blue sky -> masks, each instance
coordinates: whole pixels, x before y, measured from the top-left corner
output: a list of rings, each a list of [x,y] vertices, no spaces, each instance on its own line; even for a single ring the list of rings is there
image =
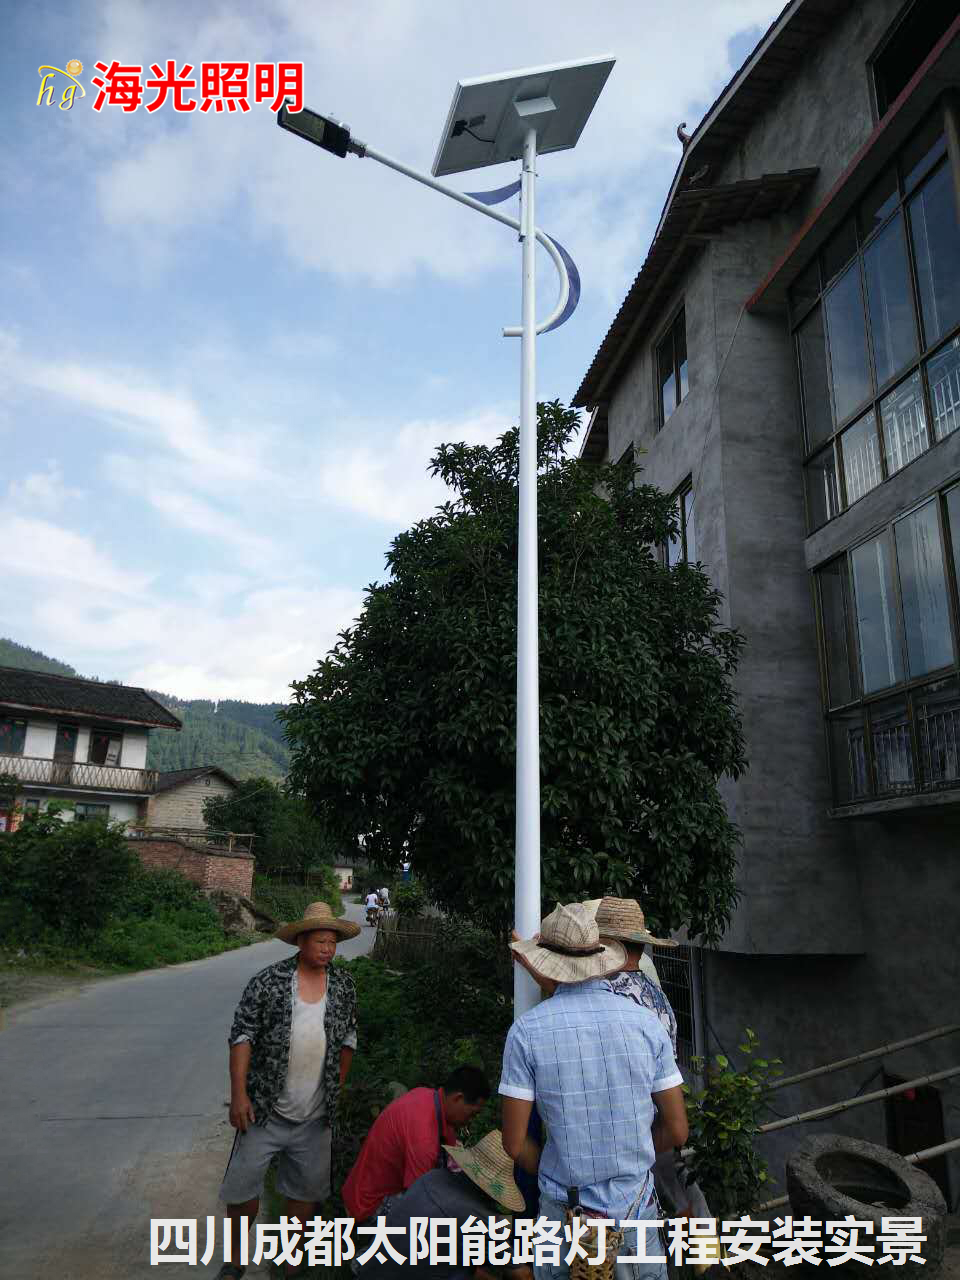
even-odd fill
[[[349,122],[355,135],[417,167],[429,169],[457,78],[609,52],[619,60],[578,146],[539,165],[538,222],[568,247],[583,274],[584,298],[571,322],[539,342],[538,397],[570,400],[645,255],[679,155],[676,124],[693,126],[780,7],[775,0],[621,0],[427,5],[419,0],[262,0],[258,3],[185,0],[37,0],[5,9],[0,144],[0,436],[5,464],[0,518],[1,632],[70,662],[83,672],[188,696],[283,700],[291,680],[305,676],[359,609],[365,585],[381,577],[389,538],[443,501],[444,490],[425,474],[431,451],[443,440],[491,441],[517,418],[520,344],[499,331],[519,319],[519,251],[512,233],[366,160],[338,160],[279,130],[266,104],[242,114],[92,111],[94,62],[304,61],[305,104]],[[87,94],[68,111],[36,104],[41,63],[61,67],[79,58]],[[501,166],[450,181],[468,191],[512,182],[516,166]],[[541,315],[553,305],[552,267],[541,272]]]

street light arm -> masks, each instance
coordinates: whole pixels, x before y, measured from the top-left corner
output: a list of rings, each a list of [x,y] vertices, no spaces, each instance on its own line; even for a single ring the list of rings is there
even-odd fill
[[[368,157],[452,199],[509,227],[522,234],[522,226],[520,221],[438,181],[429,174],[417,170],[383,153],[356,139],[351,138],[348,147],[349,151],[361,158]],[[561,255],[551,239],[537,227],[535,233],[537,241],[547,250],[558,273],[560,289],[557,303],[553,312],[542,322],[535,327],[539,335],[550,328],[562,315],[569,299],[570,285],[568,271]],[[511,326],[503,329],[503,337],[522,337],[522,326]]]

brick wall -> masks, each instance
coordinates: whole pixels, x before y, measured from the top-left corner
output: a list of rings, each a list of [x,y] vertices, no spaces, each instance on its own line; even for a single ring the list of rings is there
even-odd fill
[[[250,854],[219,852],[196,848],[184,842],[168,838],[146,838],[131,839],[130,844],[146,867],[176,870],[201,887],[207,889],[222,889],[247,897],[251,895],[254,861]]]

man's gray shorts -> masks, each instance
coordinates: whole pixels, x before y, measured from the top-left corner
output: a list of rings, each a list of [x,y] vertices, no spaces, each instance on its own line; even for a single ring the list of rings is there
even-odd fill
[[[278,1155],[276,1187],[279,1192],[290,1200],[323,1201],[329,1197],[331,1190],[331,1130],[325,1118],[298,1123],[287,1121],[273,1114],[264,1125],[251,1125],[244,1134],[238,1131],[221,1187],[220,1197],[227,1205],[244,1203],[261,1195],[267,1169],[273,1156]]]

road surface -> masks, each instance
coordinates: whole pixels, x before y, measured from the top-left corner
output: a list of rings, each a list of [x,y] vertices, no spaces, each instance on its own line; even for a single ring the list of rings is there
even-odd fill
[[[72,992],[67,998],[10,1009],[0,1037],[0,1100],[3,1174],[0,1201],[0,1275],[5,1280],[135,1280],[166,1274],[149,1264],[149,1218],[222,1218],[216,1194],[233,1138],[225,1103],[229,1096],[226,1037],[234,1008],[245,983],[255,972],[293,952],[282,942],[270,941],[191,963],[105,981]],[[375,931],[364,928],[359,937],[341,944],[337,953],[349,958],[369,951]],[[218,1266],[191,1268],[175,1263],[173,1273],[212,1277]],[[363,907],[348,903],[345,914],[360,923]],[[249,1267],[247,1276],[257,1276],[262,1269]]]

